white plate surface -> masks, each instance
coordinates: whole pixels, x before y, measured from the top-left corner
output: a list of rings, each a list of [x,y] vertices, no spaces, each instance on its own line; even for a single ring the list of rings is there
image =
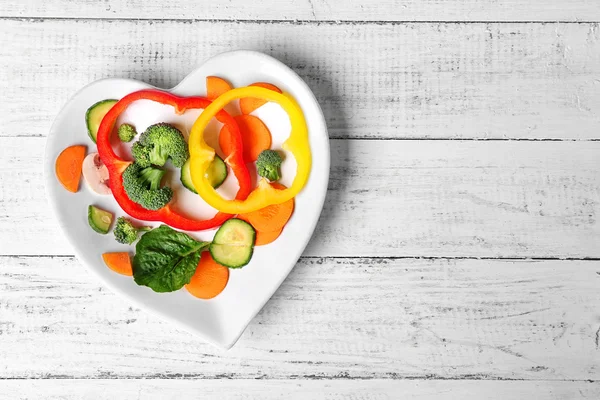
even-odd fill
[[[88,107],[97,101],[109,98],[118,99],[131,92],[154,87],[138,81],[121,79],[106,79],[94,82],[81,90],[66,104],[57,117],[49,133],[45,156],[45,175],[47,194],[58,221],[79,259],[110,288],[138,306],[190,332],[219,347],[227,349],[234,345],[249,323],[278,288],[294,266],[310,239],[320,215],[327,189],[329,174],[330,152],[325,120],[314,95],[297,74],[276,59],[258,52],[246,51],[234,51],[215,56],[191,73],[178,85],[169,91],[180,96],[204,96],[206,92],[205,77],[213,75],[225,78],[236,88],[260,81],[268,82],[293,95],[302,108],[308,124],[313,163],[309,182],[296,198],[294,214],[278,239],[269,245],[256,247],[251,261],[244,269],[230,271],[230,280],[225,290],[213,300],[197,300],[184,289],[171,293],[159,294],[146,287],[137,286],[132,278],[119,275],[106,268],[101,257],[102,253],[114,251],[134,251],[133,247],[116,243],[112,234],[100,235],[89,228],[87,220],[87,206],[93,204],[113,212],[117,216],[125,215],[112,196],[98,196],[88,188],[82,178],[79,192],[74,194],[66,191],[55,178],[54,169],[55,159],[64,148],[76,144],[86,144],[89,152],[96,152],[96,146],[87,136],[84,116]],[[201,110],[191,110],[180,116],[175,114],[172,108],[147,101],[134,102],[117,122],[132,122],[140,133],[150,124],[158,122],[171,122],[187,133]],[[290,125],[287,116],[278,105],[269,103],[252,113],[264,121],[272,132],[274,149],[278,149],[289,134]],[[171,181],[176,193],[178,206],[199,217],[209,217],[216,211],[178,184],[178,172],[173,171]],[[295,159],[287,157],[282,168],[282,183],[291,184],[295,171]],[[220,125],[214,120],[206,131],[207,142],[218,149],[216,135]],[[220,192],[230,198],[235,192],[238,184],[231,173]],[[216,231],[215,230],[190,233],[200,240],[210,240]],[[233,103],[227,109],[235,114],[238,105]],[[126,153],[128,149],[124,147],[120,150]]]

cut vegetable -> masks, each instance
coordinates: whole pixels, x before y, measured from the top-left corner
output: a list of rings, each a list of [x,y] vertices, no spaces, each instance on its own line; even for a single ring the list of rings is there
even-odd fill
[[[265,150],[270,148],[272,142],[271,133],[265,124],[257,117],[249,115],[239,115],[234,117],[239,127],[243,143],[244,161],[247,163],[256,161],[260,153]],[[226,157],[232,152],[231,142],[231,134],[227,126],[223,126],[219,135],[219,144]]]
[[[215,189],[219,187],[223,183],[226,178],[228,173],[226,163],[217,155],[216,155],[210,166],[207,170],[205,175]],[[181,169],[181,176],[180,178],[183,185],[189,190],[197,194],[192,182],[190,172],[190,163],[189,158],[185,163]]]
[[[242,246],[253,246],[255,239],[255,232],[252,226],[245,221],[235,218],[229,220],[222,225],[217,232],[212,242],[223,245]]]
[[[91,228],[95,231],[101,234],[107,234],[110,229],[111,224],[113,219],[113,214],[109,212],[92,205],[88,206],[88,222]]]
[[[86,113],[85,117],[88,133],[93,142],[96,143],[97,134],[101,122],[104,117],[112,107],[113,105],[117,103],[117,100],[108,99],[106,100],[102,100],[96,103],[89,107]]]
[[[210,253],[216,262],[228,268],[240,268],[248,264],[253,254],[253,246],[242,246],[222,245],[214,243],[210,245]]]
[[[147,89],[128,94],[119,100],[103,119],[98,132],[98,152],[102,160],[109,170],[111,190],[115,199],[123,211],[133,218],[145,221],[159,221],[168,224],[174,228],[191,231],[196,231],[215,228],[231,217],[231,214],[219,213],[209,219],[198,219],[188,217],[175,209],[169,204],[159,210],[147,210],[129,198],[123,184],[123,176],[132,162],[127,161],[116,154],[111,144],[111,138],[117,119],[133,102],[140,100],[149,100],[174,107],[176,112],[180,114],[191,109],[207,109],[213,103],[204,97],[179,97],[167,92]],[[234,119],[226,111],[218,109],[212,116],[218,116],[220,121],[232,126],[234,146],[236,150],[228,160],[228,165],[238,181],[239,189],[236,195],[236,199],[241,200],[246,198],[252,189],[252,184],[247,167],[243,160],[242,139]],[[214,151],[203,168],[203,174],[209,166],[214,156]],[[214,191],[211,185],[207,182],[205,183]],[[267,91],[266,89],[254,88]]]
[[[123,142],[131,142],[133,139],[137,134],[137,132],[134,126],[130,124],[121,124],[118,129],[118,135],[119,139]]]
[[[76,145],[68,147],[60,153],[56,160],[55,167],[55,171],[57,178],[66,190],[74,193],[78,191],[79,183],[82,170],[82,166],[86,151],[86,146],[80,145]]]
[[[113,232],[115,239],[118,243],[127,244],[131,244],[137,240],[139,232],[147,232],[153,228],[145,226],[140,227],[134,226],[131,221],[123,217],[118,217]]]
[[[246,214],[244,216],[255,229],[262,232],[268,232],[279,231],[283,228],[290,218],[294,209],[294,200],[293,198],[283,203],[274,204]],[[271,183],[271,186],[276,189],[283,190],[287,187],[277,183]]]
[[[106,265],[113,271],[126,276],[133,276],[131,260],[129,254],[126,252],[113,252],[111,253],[105,253],[101,255]]]
[[[210,166],[205,173],[205,177],[209,180],[211,184],[215,189],[221,186],[228,174],[227,167],[224,161],[216,154]],[[189,174],[189,161],[188,164],[188,173],[189,181],[191,184],[191,177]]]
[[[253,226],[256,232],[255,246],[260,246],[269,244],[276,240],[281,234],[284,228],[278,230],[272,231],[261,231],[257,229]],[[247,218],[247,214],[239,214],[236,218],[250,223],[249,219]],[[278,185],[279,187],[283,187],[282,185]]]
[[[312,164],[312,157],[308,135],[308,127],[301,108],[297,102],[288,94],[280,94],[266,88],[249,86],[233,89],[220,96],[207,106],[194,123],[190,131],[189,139],[190,157],[190,172],[194,186],[204,201],[219,211],[234,214],[240,214],[252,212],[272,204],[282,203],[293,198],[303,189],[309,178]],[[287,139],[282,143],[281,147],[292,155],[296,162],[296,172],[290,187],[284,190],[278,190],[269,185],[266,179],[261,179],[254,190],[249,194],[245,200],[223,198],[210,184],[203,176],[214,157],[215,149],[209,146],[204,139],[204,131],[212,119],[231,101],[246,97],[256,97],[277,103],[288,115],[291,126],[291,132]],[[237,151],[233,151],[227,159],[230,167],[236,166],[237,161],[232,164],[230,160],[244,157]],[[235,139],[242,139],[239,134],[231,136]],[[111,186],[114,190],[111,179]]]
[[[213,76],[209,76],[206,78],[207,94],[207,98],[211,100],[215,99],[224,93],[232,89],[232,86],[225,80],[219,77]]]
[[[267,179],[272,182],[277,181],[281,178],[280,167],[283,161],[282,157],[277,151],[271,150],[263,150],[259,155],[256,164],[258,175]]]
[[[265,232],[256,230],[256,237],[255,246],[260,246],[269,244],[276,240],[281,234],[283,230],[284,229],[281,229],[277,231]]]
[[[249,114],[258,108],[267,103],[265,100],[256,98],[247,97],[240,99],[239,103],[242,114]],[[278,93],[283,93],[280,89],[274,85],[268,83],[262,82],[258,82],[250,85],[250,86],[254,86],[261,87],[274,91]]]
[[[92,191],[101,195],[107,195],[111,194],[111,190],[109,186],[109,173],[107,167],[102,162],[98,154],[99,153],[90,153],[85,158],[82,165],[82,173],[87,184]]]
[[[235,217],[237,219],[239,219],[248,223],[250,223],[246,216],[246,214],[240,214]]]
[[[215,297],[223,291],[228,283],[229,275],[229,269],[215,262],[210,253],[211,252],[203,252],[195,272],[190,281],[190,283],[185,286],[189,293],[198,298],[205,299],[210,299]]]
[[[207,249],[209,242],[200,242],[183,232],[177,231],[166,225],[161,226],[143,234],[136,246],[136,252],[133,261],[134,282],[141,286],[146,286],[157,292],[163,293],[177,291],[189,283],[197,268],[201,256],[201,252]]]
[[[230,219],[221,226],[217,232],[210,246],[210,252],[214,260],[221,265],[231,268],[239,268],[247,265],[252,256],[256,233],[253,227],[248,223],[239,219]]]

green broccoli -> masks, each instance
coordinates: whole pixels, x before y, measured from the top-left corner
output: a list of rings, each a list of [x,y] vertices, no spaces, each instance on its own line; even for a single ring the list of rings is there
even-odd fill
[[[143,227],[137,228],[127,219],[123,217],[119,217],[116,222],[115,227],[113,231],[116,241],[123,244],[130,244],[134,242],[137,238],[139,232],[148,231],[152,229],[151,227]]]
[[[148,148],[144,146],[138,141],[133,144],[131,148],[132,156],[134,157],[135,161],[139,166],[144,167],[149,167],[152,165],[149,154]]]
[[[121,124],[118,129],[118,133],[119,139],[123,142],[131,142],[137,133],[135,129],[136,128],[129,124]]]
[[[133,163],[126,168],[122,176],[124,188],[129,198],[143,207],[149,210],[157,210],[165,206],[173,198],[173,190],[169,187],[160,187],[160,182],[166,171],[159,168],[151,167],[143,167],[136,163]]]
[[[132,148],[132,154],[140,166],[145,167],[152,165],[163,166],[170,157],[174,167],[181,168],[185,162],[189,157],[188,145],[182,133],[176,128],[166,123],[160,123],[149,126],[141,135],[139,141],[134,144]]]
[[[278,152],[271,150],[263,150],[259,155],[256,164],[257,170],[259,175],[266,178],[270,181],[275,181],[280,180],[281,176],[279,172],[279,168],[282,163],[282,159]]]

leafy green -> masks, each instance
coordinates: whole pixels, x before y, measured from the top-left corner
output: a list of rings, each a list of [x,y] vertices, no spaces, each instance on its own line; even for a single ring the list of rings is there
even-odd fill
[[[136,245],[136,254],[133,260],[133,274],[135,282],[139,285],[149,287],[156,292],[171,292],[181,289],[185,284],[189,283],[197,267],[201,252],[209,246],[210,242],[198,242],[187,234],[174,230],[165,224],[144,234]]]

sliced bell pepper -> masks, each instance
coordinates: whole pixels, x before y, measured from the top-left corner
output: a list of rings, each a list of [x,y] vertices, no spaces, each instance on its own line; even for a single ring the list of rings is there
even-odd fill
[[[142,90],[127,95],[117,102],[104,117],[98,130],[97,141],[98,152],[102,161],[106,165],[109,172],[109,184],[114,197],[122,209],[129,215],[134,218],[146,221],[160,221],[175,228],[192,231],[210,229],[220,225],[233,215],[220,212],[210,219],[202,220],[187,217],[174,210],[171,203],[158,210],[148,210],[129,199],[123,186],[122,175],[127,166],[132,163],[119,157],[114,151],[110,142],[111,133],[118,117],[131,103],[137,100],[151,100],[160,103],[173,106],[179,115],[189,109],[207,108],[212,101],[202,97],[179,97],[169,93],[157,90]],[[232,144],[235,149],[226,160],[227,164],[231,167],[239,183],[239,189],[235,199],[244,200],[252,189],[249,173],[243,159],[242,138],[235,120],[225,111],[221,110],[218,115],[219,119],[235,132],[232,138]]]
[[[250,86],[231,90],[221,95],[205,108],[192,127],[189,140],[190,158],[190,169],[192,181],[199,195],[211,206],[222,212],[237,214],[252,212],[270,205],[282,203],[294,197],[302,190],[309,177],[312,159],[308,137],[308,128],[302,110],[295,100],[288,94],[282,94],[260,87]],[[233,200],[224,199],[210,184],[209,180],[205,177],[205,173],[215,156],[215,150],[204,141],[204,131],[210,120],[221,111],[223,107],[233,100],[247,97],[258,98],[277,103],[287,112],[291,123],[291,133],[287,140],[283,143],[282,148],[289,151],[294,155],[297,165],[296,174],[292,184],[289,188],[282,190],[275,189],[264,178],[260,180],[257,187],[245,198],[237,198]]]

